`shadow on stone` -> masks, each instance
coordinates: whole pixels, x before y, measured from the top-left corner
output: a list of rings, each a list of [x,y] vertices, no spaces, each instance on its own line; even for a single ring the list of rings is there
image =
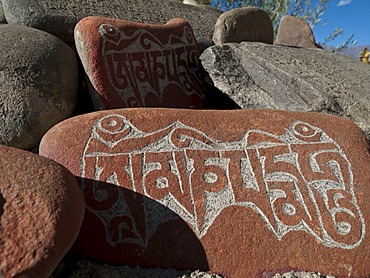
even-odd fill
[[[85,218],[82,224],[79,236],[75,243],[74,250],[82,255],[91,257],[105,262],[150,268],[171,268],[188,270],[197,269],[205,271],[209,270],[205,252],[199,240],[191,228],[179,215],[160,203],[143,195],[113,184],[80,178],[81,187],[86,203]]]
[[[2,195],[0,191],[0,220],[4,212],[4,208],[5,200]]]

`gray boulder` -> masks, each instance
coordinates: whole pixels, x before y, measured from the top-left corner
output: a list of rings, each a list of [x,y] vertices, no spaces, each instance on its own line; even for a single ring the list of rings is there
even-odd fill
[[[76,54],[62,41],[54,36],[39,30],[27,27],[3,23],[0,27],[0,131],[0,144],[26,149],[35,147],[49,128],[71,115],[75,106],[77,98],[78,76],[78,64]]]
[[[228,44],[213,46],[204,51],[200,58],[203,66],[209,74],[211,83],[237,103],[242,108],[267,108],[285,110],[322,112],[336,114],[345,116],[353,121],[364,130],[368,138],[370,138],[370,73],[369,66],[353,59],[319,49],[308,49],[278,46],[260,43],[251,43],[245,42],[240,44]]]
[[[102,0],[98,1],[90,0],[77,1],[73,0],[9,0],[2,0],[5,14],[9,23],[14,23],[40,29],[55,35],[71,45],[73,44],[73,31],[75,26],[80,19],[89,16],[98,16],[123,19],[133,21],[156,24],[163,24],[173,18],[183,18],[189,21],[193,29],[201,51],[212,44],[212,37],[215,23],[222,12],[210,9],[206,11],[204,8],[184,4],[179,1],[159,0]]]

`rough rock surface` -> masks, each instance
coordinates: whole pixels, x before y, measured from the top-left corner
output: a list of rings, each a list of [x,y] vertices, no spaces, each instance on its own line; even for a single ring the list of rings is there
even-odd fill
[[[80,278],[101,277],[120,278],[124,277],[137,278],[222,278],[223,276],[213,273],[200,271],[165,269],[146,269],[137,267],[121,266],[115,266],[101,263],[93,262],[89,260],[80,258],[75,255],[73,256],[67,256],[61,261],[56,269],[53,273],[50,278]],[[308,272],[294,272],[293,271],[266,277],[275,278],[336,278],[333,276],[325,276],[318,273]],[[224,278],[230,278],[229,276]]]
[[[107,110],[84,115],[69,119],[53,127],[44,137],[40,145],[40,154],[59,162],[79,177],[86,204],[85,218],[74,249],[81,254],[106,261],[144,267],[209,270],[227,277],[268,277],[287,269],[314,271],[328,275],[361,277],[370,274],[370,238],[364,230],[369,230],[370,207],[368,186],[370,182],[370,156],[365,136],[357,126],[343,117],[316,113],[304,113],[268,110],[207,111],[172,109],[128,109]]]
[[[48,277],[72,245],[78,234],[83,219],[84,207],[84,202],[75,177],[63,167],[48,159],[25,151],[0,145],[0,195],[3,200],[0,204],[0,246],[0,276],[5,278],[16,277]]]
[[[84,0],[80,1],[70,0],[25,0],[21,1],[15,0],[3,0],[3,6],[6,17],[9,23],[14,23],[28,26],[43,30],[56,35],[68,43],[73,43],[73,31],[75,26],[79,20],[87,16],[98,16],[114,18],[119,18],[132,21],[155,24],[163,24],[173,18],[183,18],[190,21],[201,50],[211,45],[214,25],[221,12],[209,9],[207,12],[202,8],[184,4],[179,1],[147,0],[103,0],[99,1],[91,0]]]
[[[233,9],[223,13],[218,19],[215,26],[213,37],[213,41],[216,45],[231,42],[239,43],[244,41],[251,42],[260,42],[272,44],[274,39],[274,32],[272,22],[267,12],[261,9],[253,7],[247,7],[243,8]]]
[[[165,107],[188,108],[202,108],[204,98],[200,76],[199,54],[196,41],[189,23],[183,19],[173,19],[163,25],[146,24],[117,19],[97,17],[88,17],[83,19],[76,25],[75,32],[76,47],[87,75],[91,83],[90,91],[96,110],[131,107]]]
[[[215,86],[230,97],[242,108],[267,108],[287,110],[324,112],[346,116],[362,128],[370,139],[370,82],[370,73],[368,65],[347,57],[319,49],[308,49],[270,45],[259,43],[242,43],[240,44],[228,44],[210,47],[200,57],[202,65],[209,74]]]
[[[0,143],[20,148],[28,149],[36,146],[45,132],[52,126],[71,115],[75,106],[77,98],[78,76],[78,66],[76,54],[64,42],[52,35],[32,28],[11,24],[2,24],[0,28],[0,131]]]
[[[311,28],[307,23],[300,19],[294,16],[284,15],[280,22],[276,39],[275,44],[282,45],[299,47],[308,48],[321,48],[316,42],[313,32]]]

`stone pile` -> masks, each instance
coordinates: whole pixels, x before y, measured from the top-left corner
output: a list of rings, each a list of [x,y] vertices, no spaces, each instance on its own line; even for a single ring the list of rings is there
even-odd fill
[[[336,276],[367,277],[370,273],[369,203],[370,163],[369,145],[363,132],[370,138],[369,98],[370,72],[361,63],[320,50],[308,25],[292,17],[284,17],[274,45],[272,24],[266,12],[255,8],[242,8],[225,13],[187,1],[172,0],[130,1],[95,1],[1,0],[0,11],[0,24],[0,164],[2,170],[0,188],[0,277],[28,276],[37,277],[69,277],[74,271],[83,277],[102,276],[121,277],[290,277],[289,270],[309,271],[305,275],[318,276],[313,272]],[[154,268],[147,272],[129,267]],[[99,262],[119,265],[115,269]],[[38,155],[11,147],[31,150]]]

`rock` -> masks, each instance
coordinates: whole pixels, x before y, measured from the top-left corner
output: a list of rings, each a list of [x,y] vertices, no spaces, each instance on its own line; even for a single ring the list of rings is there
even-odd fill
[[[353,59],[318,49],[308,49],[276,46],[259,43],[242,43],[214,46],[206,50],[200,57],[202,65],[209,74],[211,79],[216,87],[231,98],[242,108],[268,108],[285,110],[326,112],[346,116],[360,126],[370,139],[370,111],[370,72],[368,66]]]
[[[274,39],[274,32],[272,22],[267,12],[261,9],[253,7],[244,7],[246,8],[241,8],[230,10],[221,14],[216,23],[213,36],[213,41],[216,45],[233,42],[237,42],[237,43],[245,41],[252,42],[260,42],[272,44]]]
[[[298,18],[294,16],[284,15],[281,20],[279,27],[275,44],[282,45],[298,47],[309,48],[323,48],[317,44],[312,30],[309,24]]]
[[[45,32],[27,27],[10,24],[0,25],[0,129],[0,143],[20,148],[28,149],[36,146],[45,132],[52,126],[71,115],[77,99],[78,73],[78,64],[76,55],[63,41]]]
[[[2,212],[0,216],[0,276],[5,278],[14,277],[48,277],[72,245],[78,234],[83,219],[84,207],[83,199],[74,176],[63,167],[48,159],[28,152],[0,145],[0,164],[1,172],[0,195],[3,199]]]
[[[137,267],[132,267],[121,265],[110,265],[105,263],[101,263],[91,260],[81,258],[75,254],[71,255],[67,254],[50,277],[51,278],[85,278],[98,277],[121,278],[127,277],[134,278],[211,278],[223,278],[219,275],[205,272],[185,270],[165,269],[156,268],[148,269]]]
[[[122,20],[97,17],[86,17],[76,25],[75,34],[76,47],[86,72],[92,84],[90,92],[96,109],[104,109],[130,107],[174,107],[201,108],[203,104],[202,84],[200,80],[199,55],[195,38],[188,22],[182,19],[173,19],[164,25],[151,25]]]
[[[370,229],[370,207],[368,186],[370,182],[370,156],[366,139],[360,129],[350,121],[342,117],[315,113],[304,113],[268,110],[246,110],[228,111],[128,108],[119,110],[100,111],[68,119],[49,130],[40,144],[40,154],[61,163],[79,178],[86,205],[85,218],[74,250],[83,255],[110,262],[145,267],[210,270],[228,277],[260,277],[292,269],[320,272],[325,275],[346,276],[350,268],[352,277],[363,277],[370,274],[370,238],[364,231]]]
[[[204,4],[199,4],[197,0],[185,0],[183,1],[179,0],[183,3],[188,5],[192,5],[195,6],[209,10],[213,10],[220,13],[221,15],[222,11],[221,10],[213,6]]]
[[[98,1],[90,0],[79,1],[69,0],[25,0],[21,2],[17,0],[3,0],[4,12],[9,23],[13,23],[25,25],[46,31],[57,36],[70,44],[73,42],[73,31],[75,26],[80,19],[89,16],[98,16],[116,18],[144,23],[159,24],[163,24],[173,18],[181,18],[188,19],[191,24],[199,44],[200,50],[203,50],[212,44],[212,36],[215,23],[221,12],[214,10],[210,10],[205,14],[204,9],[189,5],[184,4],[179,1],[147,0],[102,0]]]
[[[5,23],[7,22],[5,17],[1,1],[0,2],[0,25],[1,23]]]

